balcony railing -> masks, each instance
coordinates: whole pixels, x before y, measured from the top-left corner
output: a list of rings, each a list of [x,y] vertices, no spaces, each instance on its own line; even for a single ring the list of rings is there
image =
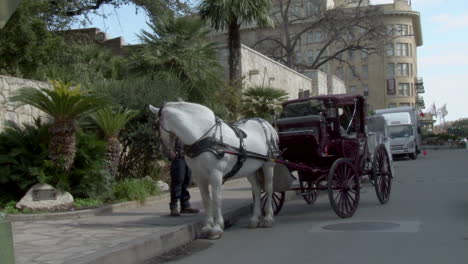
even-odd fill
[[[419,77],[420,78],[416,78],[415,83],[415,85],[417,93],[425,93],[423,78]]]

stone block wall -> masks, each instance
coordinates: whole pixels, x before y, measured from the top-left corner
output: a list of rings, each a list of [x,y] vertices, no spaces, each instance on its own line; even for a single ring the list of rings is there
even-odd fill
[[[333,94],[346,94],[346,89],[345,84],[343,80],[334,75],[328,75],[328,94],[332,95]]]
[[[0,75],[0,132],[5,127],[5,121],[10,120],[15,122],[19,124],[24,123],[32,123],[35,118],[40,117],[45,119],[47,117],[44,113],[37,109],[31,106],[22,106],[18,107],[17,104],[9,102],[9,97],[13,95],[15,91],[23,87],[41,88],[50,86],[48,83],[12,77],[4,76]]]
[[[294,99],[298,97],[299,91],[304,91],[309,90],[310,94],[314,94],[312,84],[312,80],[306,76],[287,67],[248,47],[242,44],[241,55],[241,65],[244,87],[262,86],[267,87],[267,86],[283,90],[287,92],[289,96],[289,99]]]

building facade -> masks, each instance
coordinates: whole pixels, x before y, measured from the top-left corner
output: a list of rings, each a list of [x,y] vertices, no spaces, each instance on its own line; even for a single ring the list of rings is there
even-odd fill
[[[318,68],[329,75],[334,75],[345,81],[347,93],[361,94],[366,97],[370,110],[374,110],[392,107],[409,106],[424,108],[424,103],[420,94],[424,92],[422,78],[418,76],[417,57],[417,48],[423,45],[420,17],[419,12],[413,11],[409,0],[395,0],[390,4],[377,5],[383,12],[382,21],[392,33],[391,41],[383,49],[382,54],[367,54],[359,51],[347,52],[343,55],[349,64],[336,60],[332,60]],[[303,34],[295,50],[295,60],[297,65],[312,63],[315,59],[324,41],[319,29]],[[359,4],[360,0],[313,0],[301,1],[297,0],[297,4],[291,4],[293,12],[300,12],[305,13],[312,12],[311,3],[319,3],[327,9],[334,8],[352,8]],[[260,39],[273,34],[281,35],[280,29],[274,28],[260,28],[250,25],[244,27],[241,32],[241,40],[246,46],[254,47]],[[290,25],[290,31],[295,32],[307,27],[309,23],[314,23],[313,19]],[[293,68],[311,78],[312,71],[304,70],[299,66]],[[361,6],[369,6],[370,4],[368,0],[361,1]],[[224,41],[225,35],[217,35],[217,40]],[[330,49],[326,51],[330,54],[334,51]]]

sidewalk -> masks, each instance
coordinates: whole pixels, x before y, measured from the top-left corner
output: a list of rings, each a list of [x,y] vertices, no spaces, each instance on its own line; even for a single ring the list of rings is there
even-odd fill
[[[197,215],[183,215],[179,217],[170,217],[168,206],[169,200],[167,195],[160,200],[139,208],[116,209],[111,213],[83,218],[64,220],[57,220],[12,222],[16,260],[17,264],[57,264],[62,263],[85,264],[120,264],[141,263],[146,260],[174,248],[194,240],[199,232],[203,221],[204,211]],[[227,225],[234,223],[238,218],[251,212],[251,197],[250,184],[244,179],[225,183],[223,191],[223,211]],[[192,197],[191,201],[193,206],[197,208],[203,209],[198,188],[193,188],[191,192]]]

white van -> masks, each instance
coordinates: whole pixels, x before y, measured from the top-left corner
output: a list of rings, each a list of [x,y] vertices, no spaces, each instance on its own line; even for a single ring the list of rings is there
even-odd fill
[[[420,130],[418,126],[416,109],[412,107],[400,107],[398,108],[392,108],[377,110],[376,114],[383,116],[388,126],[389,134],[391,141],[390,143],[392,155],[409,155],[411,159],[416,159],[418,154],[420,153]]]

